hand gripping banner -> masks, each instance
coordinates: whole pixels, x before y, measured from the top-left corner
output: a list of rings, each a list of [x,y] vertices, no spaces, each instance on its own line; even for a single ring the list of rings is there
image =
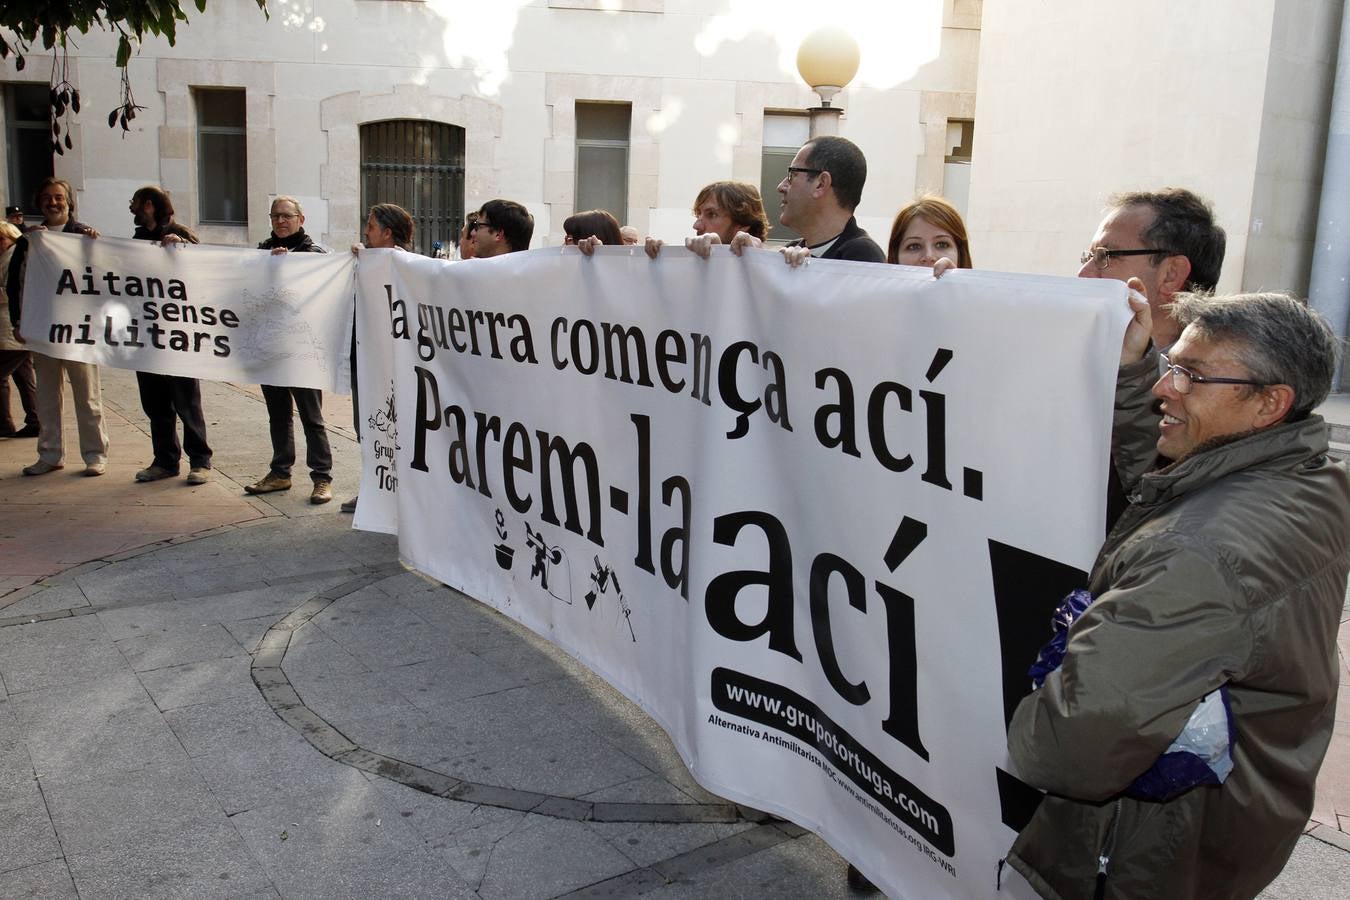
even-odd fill
[[[359,265],[358,341],[364,468],[356,526],[397,533],[405,562],[520,621],[583,661],[643,708],[669,733],[691,771],[708,790],[810,827],[894,897],[984,897],[993,894],[996,868],[1037,794],[1007,773],[1005,723],[1045,633],[1048,612],[1089,566],[1103,537],[1113,387],[1127,310],[1123,284],[954,270],[938,281],[916,268],[816,260],[794,271],[776,253],[715,251],[709,261],[670,247],[655,260],[616,246],[587,259],[569,248],[451,264],[393,251],[366,251]]]

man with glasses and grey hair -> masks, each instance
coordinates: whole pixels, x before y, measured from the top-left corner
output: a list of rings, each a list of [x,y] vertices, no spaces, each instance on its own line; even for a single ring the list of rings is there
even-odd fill
[[[1158,191],[1137,191],[1114,194],[1089,248],[1081,255],[1079,277],[1112,278],[1123,281],[1138,277],[1152,308],[1154,344],[1164,349],[1176,340],[1182,328],[1166,309],[1177,292],[1213,291],[1218,281],[1226,247],[1226,232],[1216,224],[1211,206],[1193,192],[1180,188],[1165,188]]]
[[[293,411],[299,413],[306,441],[307,453],[306,462],[310,470],[312,484],[310,503],[323,504],[332,500],[332,455],[322,411],[322,391],[313,388],[261,385],[268,414],[273,455],[268,474],[258,481],[244,487],[245,492],[256,495],[289,490],[291,486],[291,471],[296,458]],[[306,233],[303,227],[305,219],[298,199],[284,194],[273,199],[269,213],[272,229],[269,238],[258,245],[258,249],[270,250],[273,255],[295,252],[328,252]]]
[[[1302,302],[1284,294],[1260,293],[1222,297],[1181,293],[1168,311],[1180,334],[1162,359],[1150,345],[1150,306],[1139,301],[1122,353],[1116,419],[1149,415],[1155,397],[1164,413],[1151,442],[1115,447],[1117,463],[1145,474],[1129,479],[1131,504],[1110,533],[1090,576],[1089,591],[1073,593],[1056,613],[1055,636],[1032,668],[1034,691],[1019,703],[1009,728],[1009,753],[1017,776],[1048,793],[1006,859],[1043,897],[1252,897],[1279,874],[1307,823],[1313,805],[1315,781],[1333,730],[1338,678],[1337,635],[1350,565],[1350,473],[1328,458],[1328,427],[1313,411],[1329,392],[1339,343],[1325,321]]]

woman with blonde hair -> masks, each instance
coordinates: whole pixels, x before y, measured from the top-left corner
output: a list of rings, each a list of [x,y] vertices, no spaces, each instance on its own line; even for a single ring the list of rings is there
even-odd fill
[[[923,195],[902,208],[896,216],[890,233],[886,262],[892,264],[933,267],[942,259],[948,259],[952,264],[943,268],[973,268],[966,227],[960,214],[950,202],[939,196]]]

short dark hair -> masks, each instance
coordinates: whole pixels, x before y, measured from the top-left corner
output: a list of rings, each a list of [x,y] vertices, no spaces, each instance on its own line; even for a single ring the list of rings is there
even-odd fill
[[[590,210],[577,213],[564,220],[563,227],[565,234],[575,242],[591,236],[598,237],[603,245],[622,245],[623,241],[619,230],[620,226],[612,214],[604,210]]]
[[[1147,206],[1155,211],[1155,219],[1142,236],[1149,246],[1185,256],[1192,266],[1185,288],[1189,291],[1213,291],[1218,282],[1226,248],[1226,233],[1216,222],[1210,204],[1191,191],[1181,188],[1165,188],[1157,191],[1135,191],[1119,193],[1110,198],[1110,206],[1119,209],[1135,206]],[[1154,265],[1160,264],[1168,253],[1160,253],[1151,259]]]
[[[502,199],[494,199],[483,204],[478,215],[478,221],[489,227],[499,230],[504,234],[512,252],[528,249],[533,234],[534,218],[523,205],[516,202]]]
[[[412,218],[408,212],[399,205],[388,203],[380,203],[372,206],[368,213],[379,225],[390,230],[392,238],[397,246],[407,250],[412,250],[412,239],[415,225]]]
[[[837,136],[822,136],[810,140],[805,146],[811,147],[806,165],[830,173],[832,186],[837,200],[841,207],[851,212],[859,205],[867,173],[866,160],[860,149],[852,142],[845,138]]]
[[[1306,417],[1328,396],[1336,364],[1339,342],[1326,320],[1303,301],[1287,293],[1257,292],[1218,297],[1205,293],[1180,293],[1169,307],[1170,314],[1183,328],[1191,326],[1207,338],[1232,342],[1239,362],[1247,369],[1251,378],[1265,385],[1284,384],[1293,388],[1295,398],[1284,421],[1296,421]]]
[[[766,238],[770,227],[759,189],[753,184],[730,181],[718,181],[705,186],[699,193],[695,201],[693,212],[698,216],[703,205],[710,200],[742,230],[761,240]]]
[[[73,221],[76,214],[76,200],[74,190],[71,184],[66,180],[51,176],[44,179],[39,185],[34,196],[34,201],[40,208],[40,197],[47,188],[55,186],[61,187],[67,197],[68,215]]]

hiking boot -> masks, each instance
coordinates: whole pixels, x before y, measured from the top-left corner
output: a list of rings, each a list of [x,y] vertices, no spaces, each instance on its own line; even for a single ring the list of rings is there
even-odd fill
[[[333,498],[333,494],[331,481],[320,481],[314,483],[310,498],[310,503],[316,505],[328,503]]]
[[[154,464],[135,473],[135,481],[139,483],[146,483],[171,478],[176,476],[177,472]]]
[[[202,485],[208,483],[211,479],[211,469],[208,467],[192,467],[186,478],[187,485]]]
[[[24,476],[36,476],[43,475],[64,468],[63,464],[59,463],[54,464],[40,460],[28,466],[24,467],[22,471]]]
[[[16,438],[36,438],[39,433],[39,425],[25,425],[25,426],[14,433],[11,437]]]
[[[244,487],[245,492],[249,494],[264,494],[273,492],[289,490],[291,486],[291,478],[273,473],[269,473],[258,482]]]
[[[356,496],[344,502],[340,505],[340,512],[350,514],[355,512],[358,504],[359,497]]]

